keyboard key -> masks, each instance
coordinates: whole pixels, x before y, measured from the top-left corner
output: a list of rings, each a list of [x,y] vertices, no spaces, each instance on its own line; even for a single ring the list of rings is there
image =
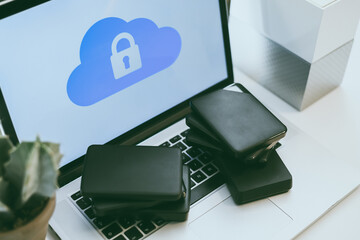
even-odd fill
[[[126,238],[122,235],[120,235],[114,239],[112,240],[126,240]]]
[[[118,221],[123,228],[126,229],[135,223],[135,221],[132,217],[128,216],[121,216],[123,217],[119,217],[118,220]]]
[[[182,162],[185,163],[186,163],[192,159],[187,155],[188,154],[182,153],[182,154]]]
[[[191,170],[195,171],[202,167],[203,166],[199,161],[195,159],[196,160],[191,161],[188,165],[191,169]]]
[[[194,158],[201,154],[201,152],[198,148],[194,147],[190,148],[192,149],[187,150],[186,154],[187,153],[188,154],[193,158]]]
[[[110,239],[118,234],[122,231],[121,227],[116,223],[115,222],[113,223],[109,226],[105,228],[102,232],[108,239]]]
[[[90,199],[86,198],[82,198],[77,201],[76,202],[77,205],[83,210],[91,205],[91,203]]]
[[[202,172],[203,171],[209,176],[210,176],[218,171],[217,170],[214,166],[215,165],[210,164],[206,165],[206,166],[202,168]]]
[[[212,157],[209,153],[205,153],[201,155],[197,158],[204,164],[206,164],[212,161]]]
[[[156,228],[154,224],[153,224],[149,221],[143,221],[141,222],[137,225],[141,230],[144,234],[147,234],[154,230]]]
[[[77,192],[72,195],[71,196],[71,197],[74,201],[78,199],[82,196],[79,190],[78,192]]]
[[[182,138],[178,135],[176,135],[176,136],[170,139],[170,142],[174,144],[175,143],[177,142]]]
[[[187,140],[185,137],[182,141],[187,147],[191,146],[191,145]]]
[[[96,218],[95,217],[95,216],[94,212],[92,208],[90,208],[86,210],[85,213],[88,217],[90,219]]]
[[[205,179],[206,179],[206,177],[201,171],[197,171],[197,172],[191,175],[191,178],[198,183],[199,183]]]
[[[100,229],[106,226],[111,223],[114,219],[113,217],[100,217],[98,218],[97,218],[93,221],[96,226]]]
[[[195,187],[192,189],[191,190],[191,194],[190,203],[193,204],[198,201],[211,192],[225,183],[225,179],[223,175],[218,172],[208,179]]]
[[[140,239],[143,235],[144,234],[141,234],[139,230],[135,227],[130,228],[127,232],[126,230],[125,234],[127,237],[128,238],[131,240],[136,240]]]
[[[169,142],[165,142],[160,145],[158,146],[165,147],[169,147],[170,145],[170,143]]]
[[[195,186],[195,184],[193,180],[191,180],[191,188]]]
[[[188,135],[189,130],[190,129],[183,131],[180,135],[184,137],[186,137],[187,133]]]
[[[165,222],[162,218],[157,218],[152,221],[158,226],[162,226]]]
[[[181,151],[183,151],[187,148],[183,143],[179,142],[178,143],[173,146],[173,147],[177,147],[180,148]]]

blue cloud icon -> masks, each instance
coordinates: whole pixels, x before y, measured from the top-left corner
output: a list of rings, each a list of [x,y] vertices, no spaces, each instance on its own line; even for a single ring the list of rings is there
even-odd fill
[[[150,76],[167,68],[173,64],[179,55],[181,48],[181,38],[178,32],[174,28],[168,27],[158,28],[156,24],[148,19],[140,18],[127,22],[119,18],[112,17],[103,19],[95,23],[86,33],[81,43],[80,50],[80,58],[81,64],[75,68],[68,79],[67,88],[67,92],[71,101],[77,105],[82,106],[89,106],[122,90]]]

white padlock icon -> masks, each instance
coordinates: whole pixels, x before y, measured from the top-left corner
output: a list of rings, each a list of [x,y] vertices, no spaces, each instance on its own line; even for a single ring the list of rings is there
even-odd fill
[[[140,52],[138,46],[135,42],[133,36],[128,33],[124,32],[117,35],[114,39],[111,46],[112,54],[110,58],[115,79],[118,79],[139,69],[142,67]],[[118,52],[117,50],[117,46],[120,40],[127,39],[130,45],[129,48],[127,48]]]

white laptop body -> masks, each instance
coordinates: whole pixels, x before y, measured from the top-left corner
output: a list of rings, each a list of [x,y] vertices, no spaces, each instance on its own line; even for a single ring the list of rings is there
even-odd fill
[[[359,186],[359,179],[355,171],[332,156],[327,149],[287,121],[281,119],[288,129],[286,137],[281,141],[282,145],[277,151],[293,176],[293,187],[289,192],[243,205],[235,205],[226,186],[222,186],[198,202],[191,206],[188,221],[181,223],[172,223],[168,224],[148,237],[148,239],[256,239],[291,239],[295,237],[335,206],[344,198]],[[69,196],[80,189],[80,178],[59,189],[57,193],[57,203],[56,210],[50,224],[62,239],[103,239],[79,211]],[[175,124],[141,143],[141,145],[159,145],[173,136],[180,133],[188,128],[183,119]],[[236,87],[231,88],[236,91]]]
[[[37,134],[43,140],[59,142],[64,155],[60,168],[61,174],[71,171],[90,144],[103,144],[109,142],[133,143],[132,136],[139,135],[158,123],[170,119],[186,106],[189,99],[207,90],[221,88],[233,82],[232,67],[226,19],[225,2],[216,0],[178,0],[174,1],[156,0],[135,0],[131,1],[101,0],[51,0],[23,11],[12,13],[0,20],[0,30],[7,38],[0,38],[0,85],[1,91],[0,114],[5,133],[10,135],[13,141],[33,140]],[[180,223],[168,223],[150,235],[147,239],[289,239],[295,237],[349,194],[358,186],[359,180],[353,170],[331,155],[325,148],[285,120],[280,118],[288,128],[287,136],[281,141],[282,145],[277,151],[293,176],[293,188],[287,193],[239,206],[234,204],[224,184],[191,206],[188,220]],[[71,195],[79,191],[80,177],[60,187],[56,195],[57,204],[50,222],[51,227],[61,239],[102,239],[101,230],[96,230],[71,199]],[[184,119],[179,121],[141,142],[142,145],[159,145],[187,129]],[[123,77],[110,70],[120,61],[111,57],[127,48],[131,58],[127,64],[123,58],[126,71]],[[128,31],[134,40],[126,34],[129,44],[122,48],[113,43],[121,31]],[[92,82],[99,80],[100,84],[93,87]],[[81,85],[83,80],[89,80],[85,85]],[[236,86],[229,89],[237,91]]]

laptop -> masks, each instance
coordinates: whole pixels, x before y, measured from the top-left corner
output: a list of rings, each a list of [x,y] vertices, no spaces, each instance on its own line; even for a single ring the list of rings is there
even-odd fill
[[[3,36],[0,40],[0,113],[3,130],[15,142],[33,140],[38,134],[42,140],[60,143],[64,156],[60,164],[59,188],[56,194],[56,209],[50,221],[51,228],[60,239],[227,239],[287,239],[294,238],[354,190],[360,184],[357,175],[352,169],[333,157],[331,153],[295,126],[278,116],[288,128],[287,136],[281,141],[282,145],[277,151],[293,176],[293,187],[289,192],[239,206],[234,203],[210,152],[187,145],[185,139],[187,128],[183,117],[190,112],[189,100],[204,93],[223,88],[232,91],[243,91],[234,85],[225,1],[213,0],[131,0],[52,0],[27,3],[18,0],[0,7],[0,31]],[[84,198],[79,191],[83,156],[90,144],[133,144],[179,147],[183,152],[183,161],[191,168],[191,205],[188,220],[184,222],[166,222],[159,218],[149,219],[134,219],[128,216],[97,218],[92,212],[90,199]]]

